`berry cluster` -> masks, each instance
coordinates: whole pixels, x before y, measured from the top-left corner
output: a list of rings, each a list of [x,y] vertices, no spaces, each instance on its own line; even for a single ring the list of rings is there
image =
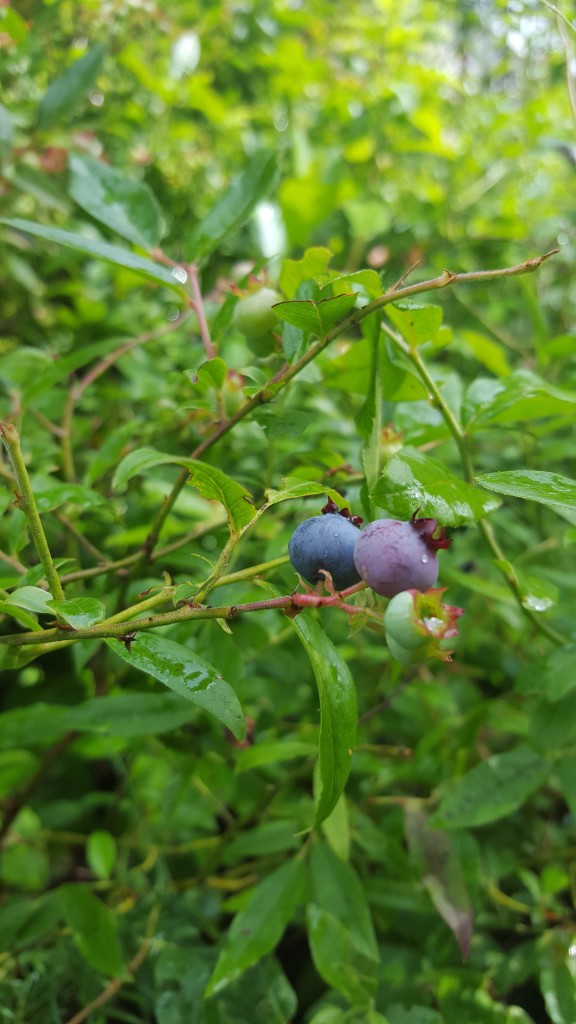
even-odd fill
[[[307,519],[298,526],[289,543],[289,555],[292,565],[304,579],[313,584],[325,579],[325,574],[329,573],[336,590],[343,590],[363,580],[376,593],[391,599],[384,617],[388,645],[394,657],[408,665],[433,655],[449,661],[451,640],[458,634],[454,622],[463,611],[441,603],[442,590],[433,589],[438,577],[438,550],[448,548],[450,544],[442,526],[438,531],[436,519],[418,518],[416,512],[409,521],[380,519],[370,523],[361,531],[362,518],[351,515],[348,509],[340,509],[330,498],[320,515]]]

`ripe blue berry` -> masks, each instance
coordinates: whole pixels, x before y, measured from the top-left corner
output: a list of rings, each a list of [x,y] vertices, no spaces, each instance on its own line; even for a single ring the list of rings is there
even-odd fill
[[[289,555],[291,563],[298,573],[310,583],[315,583],[324,578],[320,574],[320,569],[330,572],[336,590],[342,590],[359,582],[360,578],[354,564],[354,551],[356,543],[361,534],[359,528],[341,514],[331,512],[304,520],[297,528],[289,541]]]
[[[356,545],[354,559],[356,568],[361,577],[376,593],[389,597],[411,589],[426,591],[435,585],[438,574],[438,561],[436,551],[439,547],[448,547],[442,528],[439,538],[435,539],[436,521],[432,519],[416,519],[414,515],[408,522],[389,519],[377,520],[369,524],[362,533]]]

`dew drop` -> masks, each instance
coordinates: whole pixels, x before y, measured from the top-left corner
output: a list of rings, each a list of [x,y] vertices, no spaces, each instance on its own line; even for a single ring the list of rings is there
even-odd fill
[[[422,555],[421,558],[421,563],[426,564],[429,560],[429,559],[427,555]]]
[[[181,267],[175,267],[171,272],[173,277],[179,282],[183,284],[187,282],[188,278],[188,275],[185,269]]]

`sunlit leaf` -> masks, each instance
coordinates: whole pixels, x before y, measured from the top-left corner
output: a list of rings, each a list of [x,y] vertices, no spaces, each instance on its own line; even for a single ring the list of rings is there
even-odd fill
[[[114,168],[86,155],[72,154],[69,161],[70,169],[69,191],[71,196],[86,212],[129,241],[146,249],[157,246],[161,239],[163,230],[161,210],[153,194],[147,186],[126,176]]]

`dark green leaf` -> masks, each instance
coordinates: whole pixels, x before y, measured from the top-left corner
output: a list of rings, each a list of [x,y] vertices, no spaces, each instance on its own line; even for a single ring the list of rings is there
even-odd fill
[[[284,501],[319,495],[329,497],[340,507],[349,507],[349,503],[336,489],[312,482],[299,482],[291,478],[287,478],[282,481],[282,490],[276,490],[270,489],[265,492],[266,505],[271,506]]]
[[[85,155],[72,154],[69,161],[70,169],[70,195],[86,212],[129,241],[145,249],[149,249],[159,245],[163,231],[161,210],[153,194],[147,186],[126,176],[112,167]]]
[[[525,694],[537,694],[550,702],[555,702],[562,699],[576,687],[576,638],[554,651],[547,658],[533,660],[521,672],[517,678],[517,687],[519,692]]]
[[[498,820],[516,811],[545,780],[550,771],[550,764],[528,746],[521,746],[506,753],[493,755],[475,767],[458,781],[444,796],[437,811],[431,820],[431,824],[444,829],[474,827]]]
[[[319,761],[321,789],[316,809],[315,824],[320,824],[333,810],[344,788],[350,769],[353,750],[356,741],[357,719],[357,703],[354,683],[347,665],[319,624],[308,615],[303,614],[291,620],[307,652],[317,683],[320,700],[320,724]]]
[[[63,915],[72,931],[73,938],[84,959],[97,971],[107,976],[119,977],[124,972],[124,962],[118,934],[118,920],[111,910],[94,894],[88,886],[79,884],[65,884],[58,888],[58,901]]]
[[[84,235],[42,225],[18,218],[0,218],[1,223],[12,229],[39,237],[47,241],[70,247],[90,257],[98,258],[129,269],[137,273],[180,291],[182,290],[182,285],[168,268],[137,255],[126,249]]]
[[[218,390],[222,388],[227,376],[227,366],[224,360],[220,358],[214,358],[202,363],[196,371],[188,373],[192,383],[201,385]]]
[[[246,220],[258,202],[273,192],[278,180],[277,155],[273,152],[260,151],[254,155],[243,170],[233,181],[229,189],[215,204],[207,216],[193,231],[186,244],[186,255],[188,260],[201,260],[217,249],[221,242]]]
[[[169,692],[157,693],[144,693],[132,691],[124,694],[109,695],[91,699],[75,707],[60,710],[64,713],[64,730],[92,731],[115,737],[129,738],[160,734],[177,728],[193,720],[197,714],[195,708],[175,694]],[[0,727],[0,741],[3,733]]]
[[[357,299],[357,294],[345,294],[329,299],[315,301],[310,299],[289,301],[276,304],[273,308],[275,313],[280,319],[305,332],[320,338],[324,337],[335,323],[344,317],[355,306]]]
[[[77,105],[88,93],[96,81],[100,73],[106,52],[106,47],[101,44],[96,44],[86,52],[83,57],[75,61],[64,70],[61,75],[52,82],[41,99],[38,110],[39,128],[44,129],[49,128],[63,116],[71,113]]]
[[[576,987],[574,981],[574,967],[573,938],[558,931],[545,934],[542,944],[540,956],[540,987],[551,1024],[572,1024],[576,1019]]]
[[[237,739],[242,740],[245,734],[245,724],[241,707],[234,691],[213,666],[199,657],[190,649],[156,634],[140,632],[134,640],[129,651],[123,641],[107,640],[107,644],[125,661],[140,671],[150,674],[182,697],[209,712],[231,731]]]
[[[300,740],[287,740],[272,742],[261,742],[239,751],[236,763],[237,772],[249,771],[256,767],[280,763],[287,760],[315,757],[317,753],[317,746]]]
[[[542,504],[550,508],[573,524],[576,524],[576,483],[573,479],[549,472],[532,470],[512,470],[478,475],[474,478],[480,486],[495,492]]]
[[[285,863],[256,886],[246,907],[236,915],[231,925],[217,963],[206,990],[206,998],[217,993],[246,970],[275,948],[301,899],[304,871],[302,862],[296,858]]]
[[[444,464],[411,447],[407,447],[389,461],[383,474],[371,494],[378,504],[386,509],[390,515],[407,520],[418,510],[421,517],[437,518],[440,523],[447,526],[458,526],[480,519],[500,505],[498,499],[490,499],[479,489],[461,480],[450,472]]]

